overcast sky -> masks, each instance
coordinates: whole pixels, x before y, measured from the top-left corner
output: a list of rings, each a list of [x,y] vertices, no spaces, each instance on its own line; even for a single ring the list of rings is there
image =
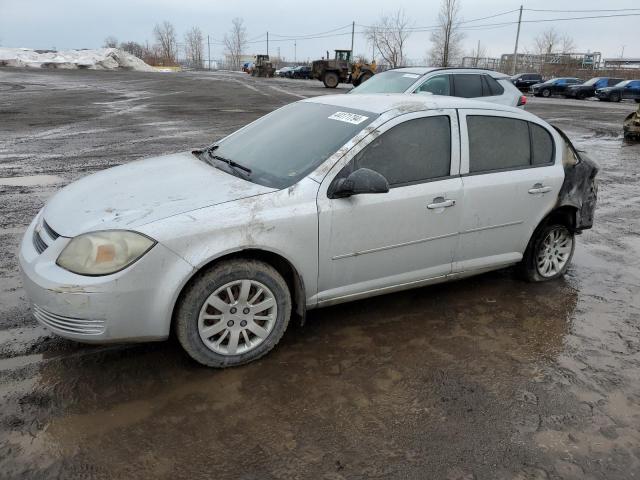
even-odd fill
[[[416,28],[435,24],[440,0],[325,0],[312,2],[303,0],[56,0],[0,0],[0,46],[40,48],[94,48],[102,46],[105,37],[113,34],[118,40],[151,41],[154,23],[169,19],[175,26],[181,42],[185,30],[197,25],[213,40],[211,58],[222,58],[224,48],[217,43],[229,29],[233,17],[244,18],[249,40],[259,37],[267,31],[271,33],[270,52],[293,60],[294,40],[279,41],[278,35],[307,35],[339,28],[354,21],[361,25],[371,25],[382,15],[402,6]],[[520,42],[521,48],[531,47],[536,34],[552,26],[560,33],[571,35],[579,51],[601,51],[604,57],[619,57],[624,47],[624,57],[640,57],[639,15],[610,18],[542,23],[523,23]],[[579,1],[541,0],[514,1],[504,0],[462,0],[461,17],[467,21],[516,9],[522,4],[525,8],[538,9],[572,10],[640,8],[640,0],[583,0]],[[465,31],[464,51],[471,51],[479,41],[486,47],[489,56],[498,57],[503,53],[513,52],[516,30],[516,24]],[[320,58],[326,50],[350,47],[350,30],[346,28],[331,38],[297,40],[297,60]],[[410,35],[406,55],[413,61],[422,61],[429,47],[429,32],[417,32]],[[524,11],[523,20],[613,14],[618,12],[575,13]],[[517,21],[517,11],[509,14],[468,24],[477,25]],[[356,34],[354,51],[370,55],[371,49],[361,34]],[[266,42],[250,43],[247,53],[265,53]],[[363,28],[356,26],[356,33]]]

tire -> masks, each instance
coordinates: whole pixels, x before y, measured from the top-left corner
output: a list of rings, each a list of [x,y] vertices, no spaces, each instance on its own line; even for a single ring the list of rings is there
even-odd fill
[[[363,83],[370,79],[373,75],[371,74],[373,73],[367,72],[360,76],[360,83]]]
[[[584,93],[578,93],[576,96],[577,99],[580,100],[584,100],[586,98],[586,94]]]
[[[237,259],[222,262],[196,277],[181,296],[174,319],[177,337],[181,345],[190,357],[205,366],[219,368],[242,365],[262,357],[275,347],[282,337],[290,320],[292,304],[290,291],[283,277],[271,266],[261,261]],[[241,299],[245,281],[251,284],[244,295],[245,301]],[[235,300],[227,295],[228,285]],[[241,312],[249,310],[258,307],[246,315]],[[271,305],[260,310],[258,305]],[[204,316],[216,317],[220,319],[203,318]],[[231,340],[236,338],[234,347]]]
[[[339,78],[336,72],[327,72],[323,77],[323,82],[325,87],[328,88],[336,88],[339,82]]]
[[[614,92],[610,94],[610,100],[613,102],[620,102],[621,100],[621,96],[619,93],[615,92]]]
[[[351,82],[354,87],[356,87],[360,85],[361,83],[361,79],[359,78],[357,78]]]
[[[550,97],[551,95],[551,91],[548,89],[544,89],[541,91],[541,95],[546,98]]]
[[[530,282],[540,282],[554,280],[564,275],[571,262],[575,248],[575,235],[565,225],[557,223],[549,223],[538,226],[531,239],[519,266],[521,277]],[[557,260],[562,257],[561,264],[554,265],[552,261],[547,262],[550,258]],[[551,263],[551,269],[545,269]],[[564,254],[558,255],[564,249]]]
[[[640,98],[636,98],[635,101],[636,103],[640,103]]]

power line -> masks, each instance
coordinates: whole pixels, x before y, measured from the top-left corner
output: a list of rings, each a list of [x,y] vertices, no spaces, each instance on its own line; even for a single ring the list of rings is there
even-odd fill
[[[580,13],[603,12],[617,12],[632,11],[636,11],[640,10],[640,8],[618,9],[602,9],[580,10],[565,10],[543,9],[538,9],[522,8],[526,11],[543,12],[568,13]]]

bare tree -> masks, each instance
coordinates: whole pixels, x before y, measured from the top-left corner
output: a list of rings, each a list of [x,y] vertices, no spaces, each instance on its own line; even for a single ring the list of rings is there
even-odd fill
[[[161,24],[156,24],[153,31],[157,43],[160,51],[160,59],[164,65],[174,65],[176,61],[177,45],[176,35],[174,26],[169,21],[165,21]]]
[[[560,42],[560,38],[556,30],[552,26],[538,35],[534,40],[534,49],[537,54],[542,55],[550,55],[554,53],[558,50]]]
[[[247,43],[247,36],[246,29],[242,18],[237,17],[232,20],[232,27],[228,34],[225,35],[224,40],[227,55],[229,55],[231,64],[230,67],[234,70],[241,70],[241,58]]]
[[[473,67],[478,67],[481,59],[486,58],[487,54],[487,50],[485,46],[483,46],[479,41],[476,47],[471,51],[469,56],[473,59]]]
[[[560,42],[560,52],[563,53],[570,53],[575,51],[576,50],[576,46],[574,41],[573,38],[566,34],[561,37]]]
[[[117,48],[118,44],[116,37],[115,37],[111,35],[111,36],[106,37],[104,41],[103,48]]]
[[[118,48],[131,54],[137,57],[142,59],[145,54],[145,47],[137,42],[131,41],[127,41],[129,42],[124,42],[120,43]]]
[[[382,15],[376,23],[365,30],[365,34],[367,39],[379,53],[382,57],[385,63],[391,68],[395,68],[405,63],[405,48],[406,42],[409,36],[410,21],[403,9],[399,9],[391,15]]]
[[[187,61],[192,68],[199,69],[203,69],[203,63],[204,37],[202,32],[199,27],[195,26],[185,34],[185,44]]]
[[[462,52],[461,43],[464,35],[459,28],[460,0],[442,0],[438,16],[438,28],[432,32],[430,38],[432,45],[429,54],[429,60],[432,65],[445,67],[449,66],[460,57]]]

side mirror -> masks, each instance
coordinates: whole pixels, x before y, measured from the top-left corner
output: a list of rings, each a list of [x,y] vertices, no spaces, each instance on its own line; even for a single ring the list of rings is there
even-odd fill
[[[389,185],[387,179],[379,173],[370,169],[364,168],[359,168],[347,176],[348,177],[337,180],[330,192],[330,198],[345,198],[353,195],[373,193],[387,193],[389,190]]]

